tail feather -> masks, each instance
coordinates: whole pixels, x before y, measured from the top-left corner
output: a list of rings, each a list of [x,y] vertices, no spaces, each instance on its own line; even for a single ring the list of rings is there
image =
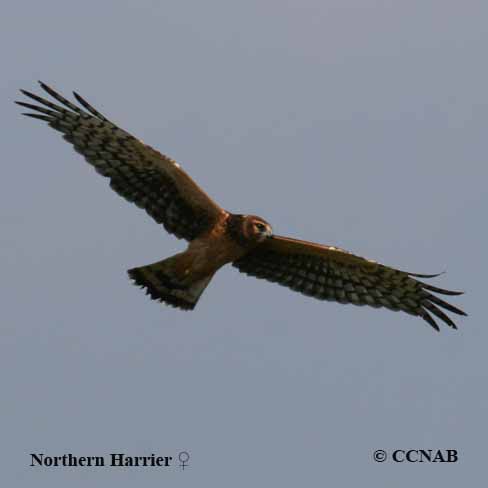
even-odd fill
[[[147,293],[152,299],[167,303],[172,306],[185,310],[193,310],[203,292],[212,278],[214,274],[194,280],[187,276],[183,279],[179,278],[175,272],[174,260],[176,256],[173,257],[145,266],[135,268],[128,270],[128,274],[135,284],[145,288]]]

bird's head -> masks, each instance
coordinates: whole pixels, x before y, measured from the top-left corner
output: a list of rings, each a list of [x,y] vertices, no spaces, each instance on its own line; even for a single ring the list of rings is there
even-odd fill
[[[252,215],[243,215],[242,218],[242,234],[244,238],[248,241],[256,243],[260,243],[272,236],[273,233],[272,228],[265,220],[259,217]]]

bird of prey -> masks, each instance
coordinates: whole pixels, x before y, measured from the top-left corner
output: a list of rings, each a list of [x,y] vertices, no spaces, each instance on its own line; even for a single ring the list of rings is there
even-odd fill
[[[144,288],[151,298],[185,310],[193,309],[217,270],[229,262],[241,272],[279,284],[317,299],[402,311],[422,318],[435,329],[440,330],[433,315],[453,328],[457,327],[442,309],[460,315],[466,315],[463,311],[435,295],[458,295],[462,293],[438,288],[417,279],[434,277],[439,275],[424,275],[404,272],[358,256],[338,248],[275,235],[269,223],[257,216],[236,214],[224,210],[205,193],[176,162],[139,140],[109,120],[74,91],[73,94],[79,106],[69,101],[45,84],[39,81],[42,89],[59,104],[22,89],[24,95],[38,103],[15,102],[32,111],[24,115],[44,121],[63,136],[101,175],[109,178],[112,189],[147,212],[153,219],[170,233],[189,242],[185,251],[155,263],[131,269],[127,272],[134,282]]]

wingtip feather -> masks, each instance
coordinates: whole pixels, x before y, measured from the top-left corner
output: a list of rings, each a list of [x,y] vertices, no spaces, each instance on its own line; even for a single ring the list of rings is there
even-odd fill
[[[425,309],[421,315],[421,316],[430,326],[438,332],[440,332],[440,328],[430,314],[429,314]]]
[[[53,119],[51,117],[39,114],[29,113],[22,113],[22,115],[33,118],[41,120],[48,122],[52,122]]]
[[[443,272],[432,274],[424,274],[414,273],[408,272],[407,274],[414,277],[425,278],[435,278],[440,276],[446,273],[446,271],[441,271]]]

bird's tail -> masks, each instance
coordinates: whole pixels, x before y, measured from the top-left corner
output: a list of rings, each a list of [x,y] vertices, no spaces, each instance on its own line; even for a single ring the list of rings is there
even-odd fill
[[[146,289],[146,294],[150,295],[152,299],[164,302],[172,306],[187,310],[193,310],[203,292],[213,277],[214,272],[208,276],[192,279],[191,275],[186,276],[179,271],[179,260],[182,256],[178,254],[164,260],[148,265],[127,270],[130,278],[138,285]]]

